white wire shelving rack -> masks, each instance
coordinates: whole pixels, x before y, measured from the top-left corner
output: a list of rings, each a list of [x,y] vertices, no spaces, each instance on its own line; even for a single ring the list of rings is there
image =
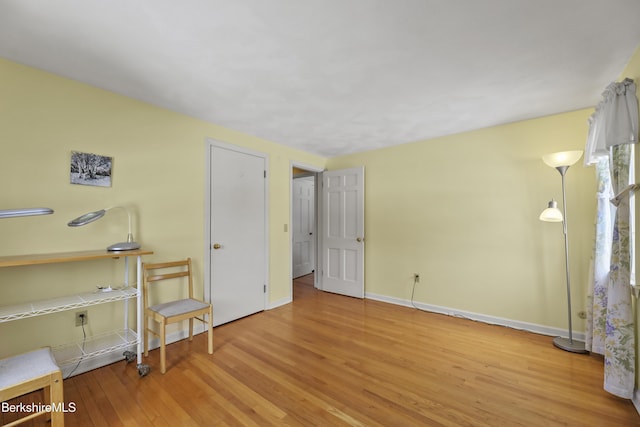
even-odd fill
[[[122,301],[126,303],[133,298],[137,302],[136,318],[136,330],[128,328],[128,311],[125,304],[124,328],[88,337],[80,342],[51,346],[56,360],[63,370],[80,362],[98,357],[115,351],[137,347],[138,366],[141,364],[142,350],[140,335],[136,331],[141,331],[142,321],[141,274],[141,256],[150,254],[154,252],[140,249],[131,251],[111,252],[105,250],[44,254],[36,254],[0,257],[0,268],[82,261],[112,258],[125,258],[125,282],[122,286],[106,291],[101,290],[9,305],[0,305],[0,323],[8,322],[101,304]],[[129,286],[129,257],[136,257],[136,286]]]
[[[128,287],[105,292],[100,291],[96,292],[78,294],[30,302],[20,304],[0,306],[0,323],[32,317],[60,312],[95,305],[113,302],[137,297],[138,293],[137,289],[132,287]]]

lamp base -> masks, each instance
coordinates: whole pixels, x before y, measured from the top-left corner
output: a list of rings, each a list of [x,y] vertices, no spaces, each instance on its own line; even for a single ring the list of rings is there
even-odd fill
[[[553,339],[553,344],[557,347],[561,349],[569,352],[578,353],[589,353],[585,348],[585,343],[580,341],[572,340],[562,337],[557,337]]]
[[[141,245],[139,243],[133,242],[120,242],[112,245],[107,248],[108,251],[124,251],[140,249]]]

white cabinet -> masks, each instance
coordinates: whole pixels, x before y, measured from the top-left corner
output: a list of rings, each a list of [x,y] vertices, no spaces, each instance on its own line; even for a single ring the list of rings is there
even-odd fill
[[[137,347],[137,364],[142,365],[142,344],[140,331],[143,331],[143,313],[141,289],[141,257],[154,252],[140,249],[128,251],[89,251],[0,257],[0,267],[10,267],[73,262],[113,258],[124,258],[125,266],[124,286],[120,289],[62,296],[43,300],[38,300],[20,304],[0,306],[0,323],[7,322],[100,304],[124,301],[124,326],[111,332],[90,337],[80,342],[53,347],[54,356],[64,373],[80,362],[113,352]],[[136,330],[129,329],[128,304],[130,300],[136,300]],[[136,266],[136,284],[129,284],[129,258],[135,258]]]

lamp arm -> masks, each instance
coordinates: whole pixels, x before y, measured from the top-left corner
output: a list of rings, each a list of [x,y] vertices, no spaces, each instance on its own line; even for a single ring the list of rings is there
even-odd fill
[[[106,208],[105,211],[108,211],[112,209],[116,209],[118,208],[123,209],[126,213],[128,217],[128,231],[127,242],[132,242],[134,241],[132,231],[132,219],[130,211],[126,207],[122,206],[114,206],[112,207]]]
[[[563,208],[563,232],[566,238],[567,234],[567,222],[566,201],[565,180],[565,176],[567,169],[568,171],[568,166],[562,166],[557,168],[561,176],[562,186]]]

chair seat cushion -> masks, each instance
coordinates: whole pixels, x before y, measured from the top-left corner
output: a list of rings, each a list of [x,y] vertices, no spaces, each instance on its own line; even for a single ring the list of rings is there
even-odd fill
[[[37,350],[32,351],[0,360],[0,390],[33,379],[59,371],[60,369],[56,363],[50,348],[42,348]]]
[[[181,299],[183,300],[174,301],[156,305],[150,307],[148,309],[166,317],[170,317],[187,313],[200,310],[207,308],[209,304],[193,299]]]

